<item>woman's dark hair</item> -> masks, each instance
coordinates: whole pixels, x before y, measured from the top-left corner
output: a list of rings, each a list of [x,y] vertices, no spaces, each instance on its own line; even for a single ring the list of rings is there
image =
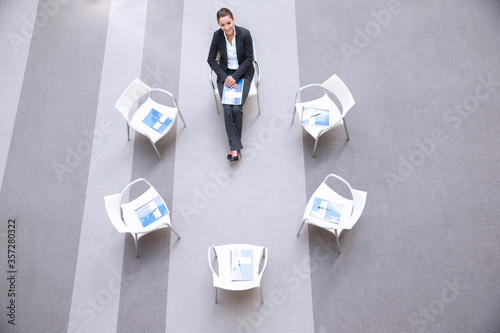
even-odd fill
[[[221,8],[217,13],[217,21],[218,23],[220,19],[227,16],[231,16],[229,17],[234,20],[233,14],[232,13],[229,9],[225,8]]]

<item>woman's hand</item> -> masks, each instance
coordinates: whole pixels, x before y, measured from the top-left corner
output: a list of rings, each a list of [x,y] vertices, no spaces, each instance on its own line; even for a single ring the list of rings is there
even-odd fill
[[[237,86],[236,82],[232,76],[227,76],[226,81],[225,79],[224,85],[233,89],[236,89],[237,87]]]

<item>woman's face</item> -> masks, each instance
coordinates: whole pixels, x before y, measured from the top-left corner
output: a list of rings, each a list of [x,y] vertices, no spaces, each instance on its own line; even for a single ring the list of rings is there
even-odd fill
[[[227,36],[230,36],[234,34],[234,18],[233,20],[230,16],[226,16],[219,19],[218,23],[221,29],[225,32]]]

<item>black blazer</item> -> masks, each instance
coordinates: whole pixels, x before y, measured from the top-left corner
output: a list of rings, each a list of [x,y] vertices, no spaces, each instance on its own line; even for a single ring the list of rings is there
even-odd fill
[[[243,77],[251,81],[254,75],[253,56],[253,47],[252,38],[250,32],[246,29],[238,26],[234,26],[236,34],[236,48],[239,67],[232,75],[236,82]],[[217,82],[222,83],[226,80],[228,74],[226,74],[228,60],[227,55],[226,41],[224,33],[221,29],[214,32],[207,61],[211,68],[217,75]],[[217,52],[220,52],[221,56],[219,64],[216,62]]]

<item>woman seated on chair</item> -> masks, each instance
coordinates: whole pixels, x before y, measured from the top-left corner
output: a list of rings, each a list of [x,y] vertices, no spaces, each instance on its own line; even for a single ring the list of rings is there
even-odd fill
[[[226,8],[221,8],[217,13],[217,19],[220,29],[214,32],[207,61],[212,69],[217,75],[217,83],[220,97],[223,97],[223,87],[237,88],[237,82],[243,78],[243,92],[241,105],[237,105],[223,104],[225,125],[229,143],[229,153],[226,158],[232,161],[237,161],[241,156],[241,150],[243,147],[241,140],[243,113],[242,107],[248,95],[250,89],[250,85],[254,74],[253,59],[253,48],[252,37],[247,29],[234,25],[235,20],[231,11]],[[219,64],[216,60],[218,51],[221,54]]]

